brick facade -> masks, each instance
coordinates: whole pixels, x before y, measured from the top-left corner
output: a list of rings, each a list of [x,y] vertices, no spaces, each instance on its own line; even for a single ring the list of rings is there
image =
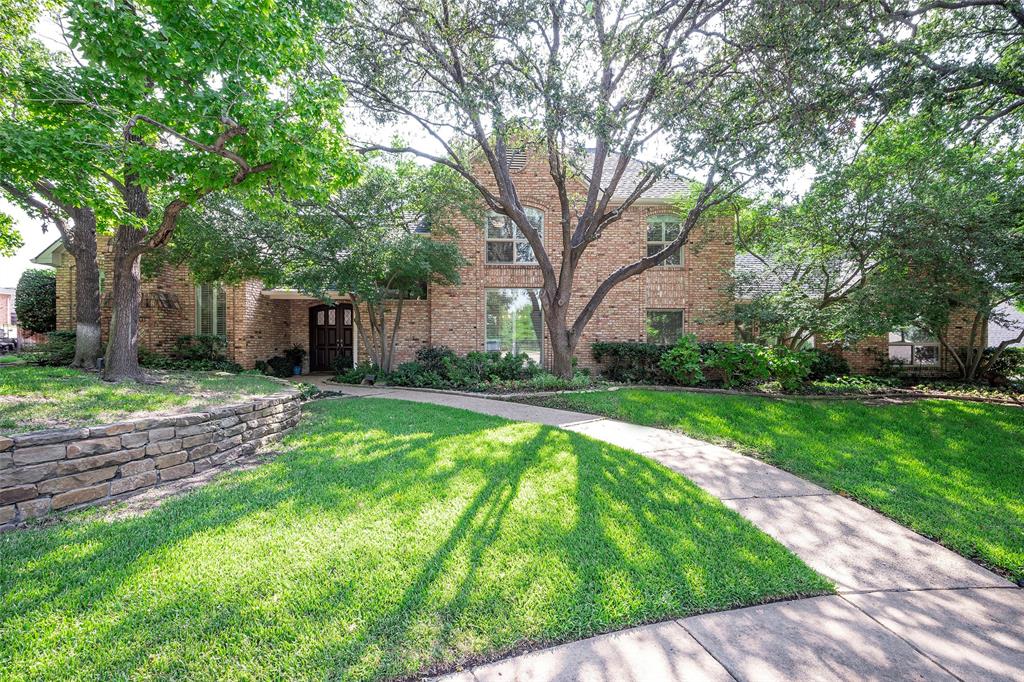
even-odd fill
[[[842,354],[849,362],[852,372],[856,374],[877,374],[882,368],[884,360],[888,357],[889,343],[887,336],[874,336],[862,339],[851,347],[843,350]],[[954,315],[951,326],[947,329],[947,341],[955,349],[966,348],[971,335],[971,328],[974,321],[974,313],[965,310],[961,315]],[[939,346],[939,364],[928,366],[909,366],[905,368],[906,373],[923,377],[956,374],[958,370],[955,359],[946,349]],[[987,325],[983,324],[978,332],[983,335],[981,346],[986,347],[988,332]]]
[[[685,331],[696,333],[701,340],[731,340],[732,326],[719,320],[728,302],[727,288],[734,257],[732,220],[719,218],[696,230],[685,248],[682,265],[656,267],[619,285],[610,293],[588,325],[577,351],[580,366],[594,366],[589,344],[599,340],[644,340],[646,310],[683,310]],[[461,353],[485,349],[485,290],[495,288],[540,288],[542,275],[536,265],[498,265],[485,263],[485,236],[482,227],[461,216],[454,223],[455,234],[433,237],[456,240],[468,264],[460,270],[461,284],[448,287],[430,286],[427,299],[405,302],[395,361],[410,360],[421,346],[446,345]],[[225,287],[227,345],[229,358],[248,368],[294,345],[309,348],[309,308],[321,302],[310,299],[282,298],[267,294],[258,281]],[[158,272],[144,277],[142,315],[140,323],[141,345],[157,353],[168,353],[179,336],[196,333],[196,286],[185,268],[166,266]],[[647,216],[673,213],[670,200],[637,202],[586,251],[577,273],[570,315],[578,313],[599,283],[614,270],[645,255]],[[545,244],[552,260],[557,264],[561,251],[557,195],[543,158],[533,156],[515,176],[518,188],[527,205],[544,212]],[[74,260],[64,252],[57,260],[58,329],[74,329]],[[103,274],[102,331],[107,338],[110,318],[111,254],[108,238],[99,238],[99,265]],[[545,328],[543,355],[545,364],[550,363],[550,346]],[[365,344],[356,336],[357,357],[367,359]],[[582,198],[586,188],[581,182],[573,191]]]

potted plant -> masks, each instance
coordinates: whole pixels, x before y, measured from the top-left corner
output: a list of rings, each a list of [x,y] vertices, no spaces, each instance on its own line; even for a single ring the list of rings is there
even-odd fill
[[[292,366],[294,375],[298,376],[302,374],[302,367],[303,361],[308,351],[297,345],[285,351],[285,355]]]

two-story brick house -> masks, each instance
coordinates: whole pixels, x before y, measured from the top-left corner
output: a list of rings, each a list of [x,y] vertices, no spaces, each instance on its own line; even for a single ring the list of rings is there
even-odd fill
[[[141,345],[155,353],[169,353],[179,335],[214,334],[225,337],[229,358],[248,368],[295,345],[308,349],[305,371],[330,371],[339,356],[346,364],[367,357],[361,350],[350,299],[340,294],[329,304],[295,291],[264,288],[257,280],[233,286],[194,282],[186,268],[167,267],[144,279],[141,313]],[[425,298],[405,302],[394,361],[412,360],[419,347],[445,345],[460,353],[479,350],[524,352],[548,367],[551,357],[539,294],[542,278],[529,245],[502,216],[490,215],[482,226],[461,215],[453,221],[454,235],[422,237],[454,239],[466,261],[457,286],[429,286]],[[688,244],[662,264],[622,283],[610,293],[588,325],[577,349],[579,366],[593,367],[590,345],[597,340],[653,340],[669,343],[686,331],[695,333],[700,340],[734,340],[736,332],[725,314],[733,302],[729,294],[732,272],[745,266],[733,247],[734,225],[730,217],[719,217],[695,228]],[[588,249],[577,272],[574,288],[575,315],[606,275],[671,241],[679,224],[675,201],[688,189],[684,181],[670,178],[658,182]],[[888,337],[865,339],[844,353],[855,372],[874,372],[884,358],[903,359],[919,370],[942,372],[953,369],[952,362],[934,340],[896,331]],[[544,157],[523,155],[514,168],[517,187],[533,221],[541,228],[549,256],[557,262],[561,251],[557,196]],[[57,329],[74,328],[74,260],[57,241],[35,259],[36,263],[57,267]],[[112,258],[107,239],[99,238],[101,287],[105,289]],[[628,194],[641,171],[637,163],[627,171],[618,194]],[[102,295],[102,334],[108,334],[110,310],[109,296]],[[575,189],[581,197],[587,190],[582,178]],[[966,328],[953,330],[955,339],[966,334]]]
[[[265,289],[257,280],[234,286],[195,283],[184,268],[167,267],[144,280],[141,314],[141,345],[155,352],[169,352],[178,336],[197,333],[221,335],[226,339],[229,357],[247,368],[296,344],[308,349],[307,371],[329,370],[337,357],[363,358],[348,296],[337,296],[331,305],[294,291]],[[476,350],[524,351],[547,366],[551,359],[537,290],[542,278],[529,246],[501,216],[492,215],[483,227],[462,216],[454,221],[454,237],[467,263],[461,270],[459,286],[430,286],[424,299],[405,302],[395,361],[407,361],[423,346],[446,345],[461,353]],[[688,244],[664,263],[622,283],[612,291],[588,325],[578,348],[580,366],[592,366],[589,345],[596,340],[642,340],[655,337],[668,343],[685,330],[704,340],[732,340],[733,328],[720,315],[728,303],[728,280],[734,262],[733,225],[730,218],[718,218],[695,230]],[[589,248],[579,266],[573,296],[580,308],[608,273],[670,242],[680,224],[673,203],[688,187],[681,180],[667,179],[656,184]],[[557,220],[558,200],[544,157],[522,156],[515,169],[517,187],[534,220],[541,227],[549,254],[556,260],[561,252],[560,230],[553,228]],[[58,329],[74,328],[74,259],[56,242],[34,260],[57,268]],[[99,238],[101,287],[110,280],[111,256],[107,239]],[[102,329],[106,337],[110,316],[109,297],[105,291],[102,299]],[[634,166],[627,175],[620,192],[628,192],[640,169]],[[581,179],[576,189],[582,197],[587,188]]]

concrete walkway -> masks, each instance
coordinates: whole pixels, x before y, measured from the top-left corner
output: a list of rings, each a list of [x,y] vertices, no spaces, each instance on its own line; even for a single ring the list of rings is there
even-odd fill
[[[519,420],[561,427],[640,453],[686,476],[790,549],[813,568],[836,583],[839,594],[709,614],[620,631],[507,659],[442,678],[459,682],[527,681],[782,680],[856,679],[861,680],[1024,680],[1024,590],[953,552],[856,503],[760,461],[672,432],[584,414],[480,398],[412,390],[345,386],[343,393],[444,405]],[[337,391],[338,387],[314,378],[314,382]]]

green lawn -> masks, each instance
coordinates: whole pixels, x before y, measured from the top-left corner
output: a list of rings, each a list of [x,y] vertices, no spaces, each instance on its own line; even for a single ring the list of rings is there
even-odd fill
[[[161,379],[161,384],[141,385],[131,383],[113,384],[101,381],[97,375],[67,368],[43,367],[28,365],[0,366],[0,434],[105,423],[124,419],[134,415],[173,412],[241,400],[250,395],[265,394],[281,390],[281,384],[263,376],[246,374],[167,372],[150,374]]]
[[[5,354],[0,356],[0,365],[7,364],[14,364],[19,363],[22,361],[20,356],[15,354]]]
[[[186,497],[171,500],[144,516],[111,521],[92,511],[50,529],[0,534],[0,669],[11,679],[380,679],[453,668],[454,663],[489,658],[527,646],[572,639],[644,622],[831,590],[831,586],[788,551],[682,477],[638,455],[560,430],[429,405],[366,398],[312,402],[301,425],[285,440],[280,457],[254,470],[229,474]]]
[[[896,405],[871,405],[853,401],[779,399],[678,392],[621,390],[610,392],[562,395],[530,402],[610,416],[635,423],[673,428],[695,437],[738,447],[807,479],[854,498],[957,551],[1005,571],[1017,581],[1024,581],[1024,409],[968,402],[930,400]]]

